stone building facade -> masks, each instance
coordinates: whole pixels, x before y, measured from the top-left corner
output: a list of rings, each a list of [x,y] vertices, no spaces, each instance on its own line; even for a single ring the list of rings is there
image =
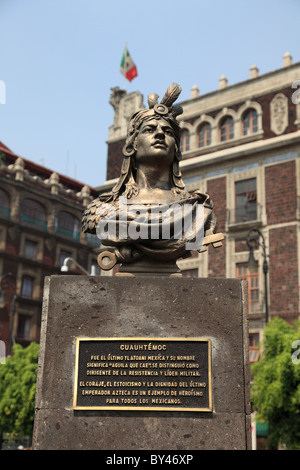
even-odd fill
[[[214,210],[218,219],[218,231],[224,232],[225,240],[221,249],[210,248],[207,252],[179,262],[181,268],[186,276],[241,278],[248,280],[251,360],[257,360],[256,347],[261,338],[266,319],[265,288],[263,269],[263,251],[261,245],[256,248],[254,254],[258,262],[257,270],[251,273],[247,265],[249,250],[246,240],[248,232],[255,227],[264,235],[269,267],[267,293],[270,318],[278,315],[290,323],[299,317],[300,241],[299,221],[300,213],[300,106],[298,96],[300,81],[300,63],[293,64],[291,56],[287,53],[283,57],[282,68],[260,76],[257,66],[251,67],[249,79],[229,86],[226,77],[222,76],[219,81],[219,89],[201,96],[196,85],[192,88],[190,99],[180,103],[184,112],[179,118],[182,131],[182,159],[181,166],[184,182],[189,190],[200,189],[209,193],[214,203]],[[132,112],[143,106],[143,96],[138,92],[129,93],[114,87],[110,101],[115,111],[114,123],[109,129],[106,183],[97,189],[101,192],[110,189],[119,175],[122,159],[122,148],[125,141],[128,118]]]
[[[17,342],[25,346],[32,341],[39,341],[44,277],[48,275],[60,274],[61,265],[67,256],[77,262],[70,265],[70,273],[75,274],[83,274],[78,265],[90,272],[93,265],[97,266],[97,256],[94,252],[95,247],[100,243],[97,237],[87,236],[81,232],[81,220],[84,208],[98,194],[96,190],[68,177],[60,175],[30,161],[16,155],[0,142],[0,292],[1,296],[0,309],[0,340],[5,343],[6,355],[9,351],[9,342]]]

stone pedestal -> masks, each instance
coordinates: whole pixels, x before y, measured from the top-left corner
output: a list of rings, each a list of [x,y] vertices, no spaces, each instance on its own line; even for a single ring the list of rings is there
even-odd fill
[[[36,399],[36,411],[33,444],[33,449],[124,450],[178,450],[235,449],[243,450],[251,448],[248,355],[247,304],[245,283],[235,279],[200,279],[145,277],[50,276],[45,281],[39,366]],[[185,339],[198,338],[209,339],[211,346],[211,390],[212,406],[211,411],[160,410],[74,409],[74,390],[77,338],[143,338],[180,339],[183,346]],[[93,380],[102,380],[99,376]]]

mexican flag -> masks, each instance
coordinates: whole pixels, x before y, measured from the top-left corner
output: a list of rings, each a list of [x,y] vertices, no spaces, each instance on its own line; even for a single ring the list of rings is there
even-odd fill
[[[136,76],[137,78],[137,68],[130,55],[127,49],[127,47],[125,47],[122,58],[120,66],[120,72],[131,82]]]

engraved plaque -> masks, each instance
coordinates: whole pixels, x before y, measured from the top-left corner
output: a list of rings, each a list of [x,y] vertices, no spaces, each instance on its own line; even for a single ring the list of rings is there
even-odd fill
[[[76,347],[74,397],[73,409],[82,410],[106,410],[197,411],[212,411],[211,368],[211,339],[198,338],[77,338]]]

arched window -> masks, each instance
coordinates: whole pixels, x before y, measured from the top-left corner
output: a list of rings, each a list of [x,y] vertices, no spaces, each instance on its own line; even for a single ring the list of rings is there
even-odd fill
[[[34,225],[45,229],[46,219],[46,213],[44,207],[40,204],[34,200],[27,198],[21,201],[20,214],[21,221],[31,225]]]
[[[0,189],[0,215],[4,215],[3,216],[8,218],[10,213],[10,209],[9,198],[6,192]]]
[[[222,142],[233,139],[234,137],[234,122],[232,117],[230,116],[225,116],[221,122],[219,130],[220,134],[220,141]]]
[[[187,129],[183,129],[181,132],[181,137],[180,150],[181,152],[185,152],[189,150],[190,148],[190,135],[188,130]]]
[[[205,122],[199,127],[197,136],[198,138],[198,147],[202,147],[209,146],[211,143],[211,127],[209,123]]]
[[[80,235],[79,228],[79,221],[71,214],[67,212],[61,211],[57,214],[55,225],[55,230],[56,232],[66,236],[74,239],[79,240]]]
[[[242,122],[243,127],[242,131],[243,135],[250,135],[258,131],[258,120],[257,111],[254,109],[249,109],[244,113]]]

